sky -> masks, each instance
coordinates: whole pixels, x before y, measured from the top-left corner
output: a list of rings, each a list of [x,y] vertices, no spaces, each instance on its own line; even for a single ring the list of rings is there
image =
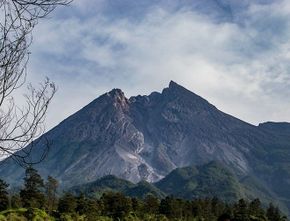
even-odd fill
[[[290,121],[290,2],[286,0],[152,0],[141,1],[131,0],[76,0],[66,7],[60,7],[37,25],[33,33],[33,41],[30,58],[28,80],[35,84],[42,81],[47,76],[57,84],[58,90],[50,107],[47,117],[47,129],[51,128],[102,94],[114,88],[121,88],[127,97],[140,94],[147,95],[154,91],[162,91],[172,80],[201,96],[223,111],[255,125],[267,121]]]

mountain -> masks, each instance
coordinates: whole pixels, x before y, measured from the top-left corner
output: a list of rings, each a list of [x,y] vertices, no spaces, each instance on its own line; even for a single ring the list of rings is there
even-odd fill
[[[115,89],[101,96],[45,134],[45,138],[36,143],[31,156],[33,160],[43,153],[46,138],[50,141],[50,147],[46,159],[35,167],[44,176],[51,175],[58,179],[62,187],[66,188],[87,183],[107,175],[113,175],[137,183],[142,180],[150,182],[158,182],[176,168],[204,165],[212,161],[221,162],[240,180],[252,177],[262,186],[271,191],[280,200],[287,203],[290,199],[290,136],[288,132],[289,125],[285,123],[268,123],[255,126],[242,121],[219,110],[204,99],[174,82],[170,82],[169,87],[165,88],[161,93],[155,92],[147,96],[136,96],[128,99],[120,89]],[[10,158],[0,167],[0,176],[13,185],[19,185],[22,180],[24,170],[15,164]]]
[[[112,175],[108,175],[97,180],[96,181],[81,185],[70,188],[69,191],[73,193],[78,194],[82,193],[88,196],[95,196],[97,197],[103,195],[101,194],[108,191],[121,192],[127,196],[133,197],[144,198],[149,194],[153,195],[159,198],[163,198],[167,195],[153,185],[145,181],[140,181],[139,183],[135,184],[129,181],[123,179],[117,178],[118,177]]]
[[[169,195],[173,195],[177,197],[188,199],[197,198],[201,197],[202,198],[213,196],[229,201],[234,201],[239,199],[245,197],[242,186],[239,182],[238,178],[226,168],[220,164],[216,162],[210,162],[210,163],[196,167],[192,166],[193,167],[178,168],[173,171],[163,179],[155,184],[157,187]]]
[[[242,198],[244,199],[251,200],[258,198],[262,201],[265,206],[271,202],[279,205],[282,210],[287,211],[287,209],[284,204],[276,200],[276,195],[259,181],[253,177],[249,176],[244,177],[241,179],[231,172],[230,168],[217,161],[213,161],[203,165],[180,168],[174,170],[164,178],[156,183],[154,185],[166,194],[185,199],[201,198],[216,197],[227,202],[237,201]]]
[[[287,136],[288,135],[289,137],[290,131],[290,123],[284,122],[265,122],[267,123],[263,123],[259,124],[259,127],[263,129],[271,132],[274,133]]]
[[[180,168],[174,170],[161,180],[155,183],[149,183],[145,181],[141,181],[137,184],[109,175],[92,182],[70,188],[69,191],[76,194],[82,193],[88,196],[99,197],[105,192],[109,191],[120,192],[127,196],[135,197],[144,199],[148,194],[153,195],[159,198],[163,198],[166,196],[172,196],[189,200],[197,198],[207,198],[216,197],[227,202],[235,202],[242,198],[249,200],[259,198],[263,203],[265,207],[271,202],[277,203],[282,210],[287,211],[284,204],[275,200],[275,194],[263,186],[259,181],[255,181],[252,177],[246,177],[240,180],[224,165],[219,162],[213,161],[200,166],[195,166]]]

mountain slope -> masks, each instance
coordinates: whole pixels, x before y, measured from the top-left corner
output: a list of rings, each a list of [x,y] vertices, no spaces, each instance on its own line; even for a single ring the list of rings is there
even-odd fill
[[[216,162],[210,162],[210,163],[197,167],[193,167],[179,168],[173,171],[167,176],[156,184],[157,187],[163,191],[168,194],[172,194],[175,196],[188,199],[197,198],[204,198],[214,196],[229,201],[234,201],[241,198],[245,197],[241,186],[237,178],[227,169],[218,163]]]
[[[276,196],[273,193],[257,180],[249,176],[240,180],[225,166],[219,162],[212,161],[212,162],[200,166],[194,167],[194,166],[175,169],[164,178],[156,183],[151,184],[145,181],[142,181],[136,184],[130,182],[111,175],[101,178],[93,182],[73,187],[69,191],[78,194],[82,193],[89,196],[100,197],[104,192],[108,191],[121,192],[128,196],[140,198],[144,198],[149,194],[153,195],[159,198],[163,198],[166,196],[172,196],[189,200],[197,198],[209,198],[216,197],[227,202],[235,202],[240,199],[243,198],[249,201],[258,198],[259,198],[265,207],[271,202],[279,205],[280,208],[287,212],[285,205],[277,200],[275,200]]]
[[[194,166],[175,169],[163,179],[155,184],[159,189],[168,195],[173,195],[185,199],[200,198],[217,197],[225,201],[230,202],[236,201],[242,198],[244,199],[251,200],[258,198],[262,201],[265,206],[271,202],[279,204],[281,208],[287,211],[284,204],[276,200],[276,195],[261,182],[250,176],[244,177],[240,179],[234,174],[231,171],[228,167],[219,162],[214,161],[197,167]]]
[[[249,176],[253,177],[283,200],[288,201],[290,197],[289,185],[290,181],[290,134],[280,126],[266,125],[254,126],[222,112],[202,98],[174,82],[170,82],[169,87],[164,89],[161,93],[154,92],[148,96],[138,96],[127,99],[121,89],[115,89],[101,96],[48,132],[45,137],[51,141],[50,150],[45,160],[36,166],[40,173],[44,176],[50,175],[56,177],[65,188],[90,182],[106,175],[112,174],[135,183],[144,180],[151,182],[158,181],[175,169],[194,165],[198,166],[214,161],[223,162],[239,180]],[[13,185],[19,185],[25,171],[9,159],[0,167],[0,175]],[[44,144],[41,140],[35,147],[31,158],[38,158],[42,153]]]
[[[135,184],[132,183],[126,180],[121,179],[116,177],[116,176],[109,175],[96,180],[96,181],[81,185],[70,188],[69,191],[78,194],[82,193],[89,196],[101,196],[103,192],[111,191],[116,192],[120,192],[128,196],[133,197],[144,198],[149,194],[153,195],[159,198],[161,198],[165,197],[165,194],[160,190],[153,185],[144,181],[140,181],[139,183]]]
[[[138,96],[127,99],[121,90],[115,89],[101,96],[48,132],[46,136],[52,143],[48,156],[37,168],[44,176],[51,175],[59,179],[63,186],[70,186],[88,182],[100,177],[110,174],[135,182],[142,180],[157,181],[175,168],[195,164],[202,164],[217,159],[232,165],[241,173],[246,173],[250,170],[245,154],[248,147],[237,142],[242,142],[243,136],[235,138],[229,134],[241,127],[246,131],[254,130],[255,127],[238,120],[219,111],[205,100],[175,83],[171,82],[169,86],[160,93],[155,92],[148,96]],[[0,174],[7,175],[6,171],[11,171],[11,167],[20,175],[20,171],[12,166],[12,162],[0,168]],[[9,182],[18,183],[19,177],[9,176]],[[40,155],[41,148],[32,153],[32,159]]]

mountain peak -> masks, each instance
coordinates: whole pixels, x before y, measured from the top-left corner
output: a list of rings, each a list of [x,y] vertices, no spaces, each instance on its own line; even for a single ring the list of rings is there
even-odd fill
[[[199,97],[198,95],[184,87],[175,82],[171,80],[168,87],[163,90],[163,92],[169,92],[175,94],[180,94],[178,95],[182,94],[184,96],[194,96],[192,95]]]
[[[106,93],[105,95],[107,98],[108,99],[112,102],[113,102],[113,104],[118,106],[121,105],[123,107],[127,107],[128,103],[128,99],[126,98],[124,93],[121,89],[115,88],[116,89],[112,89],[111,91]]]
[[[210,107],[214,107],[213,105],[208,102],[208,101],[191,91],[173,81],[170,81],[169,85],[167,88],[163,89],[162,94],[171,97],[178,97],[183,99],[185,103],[190,104],[195,103],[195,108],[197,104],[201,105],[207,109],[210,105]]]
[[[171,80],[169,84],[169,87],[167,88],[172,89],[179,89],[188,91],[188,90],[175,82]]]
[[[172,80],[169,82],[169,89],[170,87],[181,86],[179,85],[175,82]]]
[[[121,89],[115,88],[113,89],[107,93],[107,95],[113,98],[120,97],[125,97],[124,93]]]

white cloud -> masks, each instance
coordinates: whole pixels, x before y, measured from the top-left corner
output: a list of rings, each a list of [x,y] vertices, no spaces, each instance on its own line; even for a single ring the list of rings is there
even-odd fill
[[[147,94],[153,90],[160,90],[167,85],[170,80],[174,80],[207,99],[221,109],[245,120],[256,123],[268,120],[285,121],[290,121],[290,105],[288,98],[290,91],[289,40],[290,26],[290,5],[286,0],[281,3],[266,5],[252,5],[236,23],[222,22],[215,22],[211,19],[194,11],[182,10],[172,13],[157,7],[141,20],[135,21],[128,19],[114,20],[98,16],[91,16],[86,19],[75,17],[53,19],[40,24],[35,34],[31,71],[35,75],[40,71],[53,77],[59,86],[59,91],[48,120],[50,126],[58,122],[110,88],[119,87],[123,89],[127,95]],[[84,11],[89,9],[83,8],[84,4],[77,0],[76,5]]]

